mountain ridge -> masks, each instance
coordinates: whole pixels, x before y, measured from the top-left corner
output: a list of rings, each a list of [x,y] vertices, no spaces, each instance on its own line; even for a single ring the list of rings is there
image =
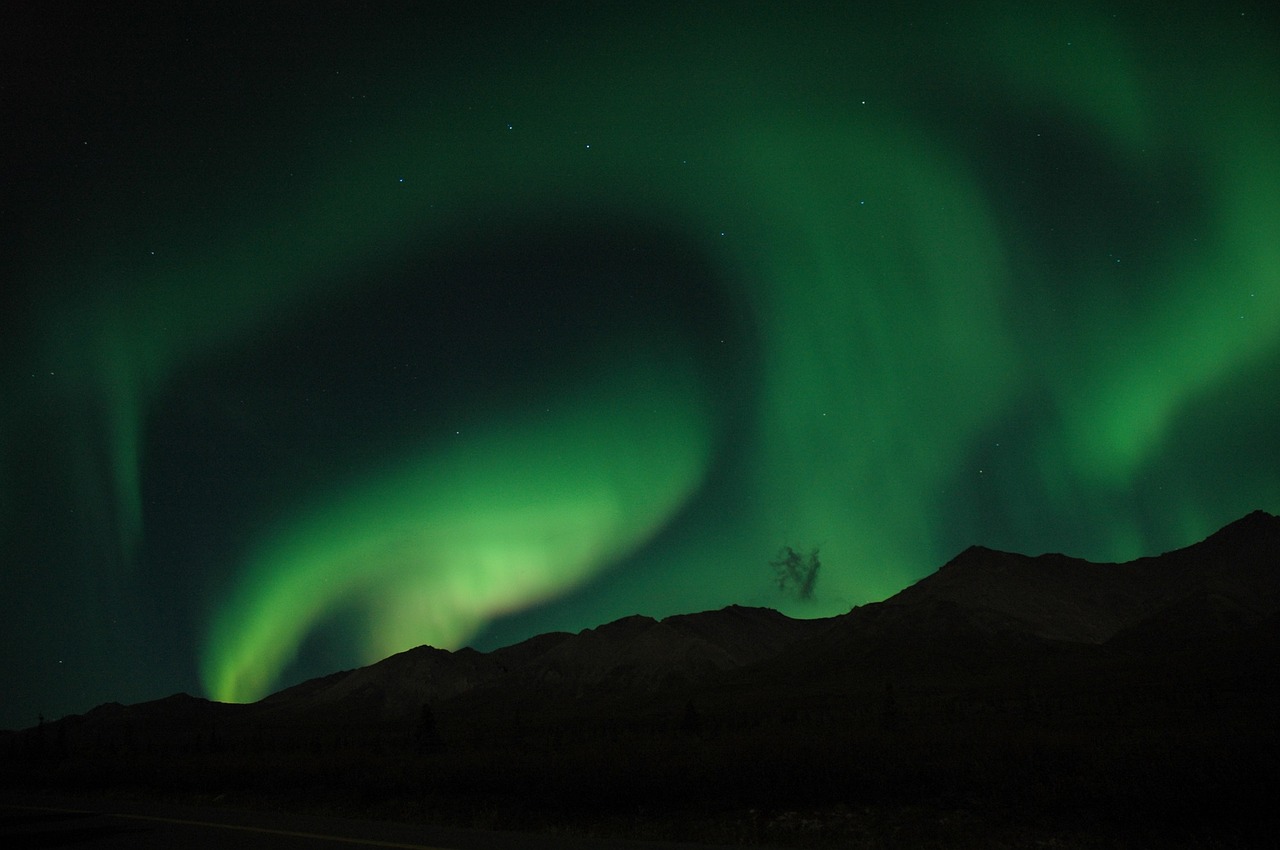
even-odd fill
[[[1039,652],[1052,645],[1157,649],[1151,642],[1177,643],[1182,622],[1195,633],[1248,630],[1280,612],[1280,517],[1256,510],[1191,546],[1118,564],[1095,563],[1059,554],[1030,556],[971,545],[932,573],[884,601],[861,606],[836,617],[813,620],[794,619],[772,609],[732,605],[718,610],[656,618],[636,614],[573,633],[548,632],[489,652],[414,647],[369,665],[301,682],[248,705],[219,705],[222,719],[239,713],[255,723],[396,724],[418,715],[424,705],[490,700],[545,704],[586,699],[618,699],[642,693],[645,699],[773,677],[829,677],[853,665],[878,670],[981,664],[986,656]],[[74,725],[93,726],[156,710],[162,700],[117,708],[109,704],[69,719]]]
[[[1242,830],[1263,840],[1230,846],[1271,846],[1280,749],[1280,519],[1255,512],[1188,547],[1120,564],[1097,564],[1053,554],[1033,557],[973,546],[895,596],[822,620],[796,620],[772,609],[737,606],[658,619],[637,614],[574,633],[548,632],[490,652],[416,647],[363,667],[299,683],[251,704],[224,704],[184,694],[129,706],[113,703],[22,731],[0,733],[0,788],[26,792],[136,794],[277,808],[325,806],[378,819],[412,817],[469,825],[598,824],[601,816],[634,826],[657,813],[692,830],[709,816],[732,841],[759,846],[758,823],[800,846],[861,846],[878,819],[921,826],[922,846],[938,846],[939,825],[963,820],[977,839],[957,846],[987,846],[990,828],[1018,811],[1024,837],[1008,845],[1105,846],[1064,840],[1083,821],[1105,834],[1144,822],[1150,834],[1133,847],[1167,846],[1196,828],[1214,840],[1185,846],[1200,850]],[[814,824],[836,843],[815,844]]]

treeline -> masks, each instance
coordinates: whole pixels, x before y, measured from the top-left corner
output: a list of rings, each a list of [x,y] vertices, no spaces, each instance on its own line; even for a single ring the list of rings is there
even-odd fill
[[[629,816],[695,819],[711,812],[760,813],[917,810],[951,818],[975,812],[1101,835],[1127,829],[1156,830],[1168,846],[1242,845],[1275,824],[1274,800],[1280,788],[1280,691],[1274,666],[1251,654],[1209,664],[1186,655],[1154,662],[1115,654],[951,676],[935,671],[845,675],[820,682],[740,679],[713,687],[626,694],[472,694],[422,706],[404,718],[384,719],[374,708],[292,714],[275,706],[222,706],[189,698],[130,710],[116,705],[0,738],[0,781],[11,788],[93,792],[125,788],[153,794],[230,799],[393,816],[410,815],[470,824],[483,814],[499,826]]]

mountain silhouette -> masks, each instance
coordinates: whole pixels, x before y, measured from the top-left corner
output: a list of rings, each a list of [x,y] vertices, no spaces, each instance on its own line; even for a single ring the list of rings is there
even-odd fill
[[[485,654],[469,648],[450,652],[423,645],[362,668],[335,673],[281,690],[250,706],[221,705],[183,695],[134,706],[104,705],[75,721],[89,727],[112,727],[127,723],[153,731],[194,722],[201,710],[223,721],[240,716],[284,722],[299,716],[345,724],[354,721],[389,722],[414,716],[423,707],[478,693],[497,700],[514,691],[522,698],[594,696],[686,690],[788,669],[796,676],[820,677],[855,663],[879,670],[954,664],[969,666],[1070,645],[1159,653],[1252,633],[1263,635],[1280,610],[1280,518],[1257,510],[1189,547],[1124,563],[1094,563],[1058,554],[1031,556],[971,546],[931,574],[884,601],[855,608],[842,617],[799,621],[771,609],[736,606],[657,620],[637,614],[574,634],[554,631]]]
[[[182,694],[133,706],[114,704],[2,737],[6,777],[96,787],[151,783],[262,795],[297,785],[350,794],[434,794],[453,801],[536,799],[547,812],[565,806],[687,805],[692,798],[745,807],[790,801],[959,799],[1018,800],[1049,816],[1066,799],[1101,812],[1194,811],[1240,820],[1243,808],[1277,790],[1275,718],[1280,698],[1280,518],[1257,510],[1189,547],[1124,563],[1094,563],[1057,554],[1030,556],[973,546],[891,598],[828,619],[797,620],[770,609],[737,606],[658,619],[635,615],[575,633],[546,633],[491,652],[416,647],[365,667],[306,681],[247,705],[222,704]]]

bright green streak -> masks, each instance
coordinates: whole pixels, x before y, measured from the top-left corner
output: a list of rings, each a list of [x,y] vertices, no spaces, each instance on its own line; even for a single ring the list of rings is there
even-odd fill
[[[426,641],[438,647],[459,648],[489,619],[566,591],[636,547],[662,525],[698,485],[709,446],[709,426],[685,362],[657,359],[633,364],[597,388],[556,415],[525,410],[435,451],[397,460],[398,470],[371,475],[289,523],[250,558],[252,570],[232,601],[220,609],[204,674],[211,693],[220,700],[253,700],[265,694],[315,621],[336,609],[355,604],[367,613],[370,630],[360,654],[366,663]]]
[[[414,244],[448,246],[452,232],[500,209],[494,227],[603,205],[675,223],[725,268],[760,325],[760,403],[736,457],[734,509],[661,552],[643,546],[697,492],[714,449],[708,397],[683,353],[658,368],[655,350],[549,392],[553,415],[506,407],[466,444],[400,447],[384,468],[312,499],[244,554],[234,591],[218,604],[203,666],[209,691],[221,699],[250,699],[267,691],[311,628],[346,605],[369,613],[366,660],[423,642],[457,647],[494,617],[569,592],[630,555],[646,568],[621,577],[614,613],[663,613],[737,601],[772,604],[762,564],[781,543],[823,546],[822,614],[890,594],[949,555],[940,505],[966,501],[974,446],[1002,430],[1032,447],[1002,471],[1004,531],[1033,535],[1057,513],[1096,524],[1094,557],[1123,558],[1191,541],[1247,508],[1280,509],[1280,481],[1263,473],[1230,495],[1170,485],[1155,507],[1177,528],[1173,539],[1147,537],[1127,499],[1136,482],[1172,462],[1163,452],[1209,393],[1280,352],[1280,76],[1274,47],[1239,20],[1215,17],[1152,34],[1079,4],[1042,18],[1035,5],[1002,5],[955,12],[956,23],[886,34],[877,22],[802,22],[793,10],[620,24],[572,43],[513,47],[509,67],[467,69],[465,86],[449,97],[434,79],[388,79],[378,88],[380,124],[355,132],[323,114],[299,119],[319,142],[289,181],[275,167],[222,190],[231,223],[212,235],[176,208],[127,228],[122,243],[177,220],[165,243],[182,247],[162,264],[99,264],[87,248],[46,275],[98,281],[109,295],[49,316],[49,356],[87,364],[72,393],[100,397],[110,438],[122,539],[143,534],[137,473],[142,419],[176,369],[263,333],[293,304],[322,297],[350,271]],[[1097,270],[1023,281],[1014,260],[1030,227],[999,207],[973,141],[945,135],[922,100],[931,93],[954,109],[1037,111],[1078,130],[1155,194],[1167,162],[1192,162],[1203,207],[1185,233],[1161,236],[1145,254],[1089,242]],[[1060,287],[1072,293],[1063,312],[1026,303],[1024,293]],[[1141,297],[1127,302],[1115,282],[1114,250]]]
[[[1213,216],[1168,256],[1125,258],[1143,265],[1142,276],[1165,296],[1142,314],[1100,312],[1078,331],[1074,363],[1053,376],[1062,410],[1063,442],[1045,444],[1044,466],[1062,466],[1063,454],[1083,480],[1121,489],[1159,452],[1168,432],[1197,397],[1248,364],[1275,355],[1280,344],[1280,241],[1275,224],[1280,208],[1280,164],[1271,153],[1280,145],[1280,62],[1267,43],[1245,37],[1245,26],[1235,40],[1209,41],[1217,36],[1195,32],[1191,23],[1172,45],[1167,38],[1144,44],[1128,44],[1081,10],[1064,10],[1054,24],[1056,61],[1024,55],[1026,73],[1015,77],[1032,97],[1051,103],[1083,123],[1096,125],[1137,173],[1147,171],[1164,155],[1194,149]],[[982,23],[999,33],[998,43],[1011,55],[1046,40],[1023,37],[1043,30],[1047,22],[1022,19],[1031,6]],[[1142,90],[1143,69],[1159,67],[1166,73],[1157,87]],[[1106,280],[1072,282],[1101,293],[1100,304],[1109,304]],[[1221,46],[1222,52],[1187,52],[1187,41]],[[1172,67],[1165,60],[1172,50],[1185,58]],[[1182,110],[1194,107],[1195,121],[1180,121]]]
[[[1009,396],[1018,367],[996,297],[1008,277],[990,213],[962,167],[937,148],[896,128],[861,119],[806,126],[798,121],[776,131],[753,133],[743,152],[744,181],[760,193],[753,203],[767,221],[804,222],[804,229],[746,261],[770,283],[759,292],[758,312],[772,319],[766,340],[761,460],[755,469],[755,489],[773,495],[743,541],[756,552],[771,551],[771,540],[821,541],[825,561],[838,566],[823,577],[828,609],[834,612],[851,601],[890,594],[908,580],[920,555],[919,541],[928,536],[928,518],[920,509],[921,496],[939,490],[955,456]],[[877,563],[874,572],[837,567]]]

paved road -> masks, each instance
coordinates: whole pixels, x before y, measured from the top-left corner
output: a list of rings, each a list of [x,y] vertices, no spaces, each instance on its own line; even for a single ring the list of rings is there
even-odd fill
[[[303,848],[401,848],[405,850],[668,850],[694,850],[695,845],[656,844],[644,842],[610,841],[505,832],[490,832],[268,812],[67,798],[52,799],[5,795],[0,798],[0,846],[7,848],[111,848],[216,850],[299,850]]]

